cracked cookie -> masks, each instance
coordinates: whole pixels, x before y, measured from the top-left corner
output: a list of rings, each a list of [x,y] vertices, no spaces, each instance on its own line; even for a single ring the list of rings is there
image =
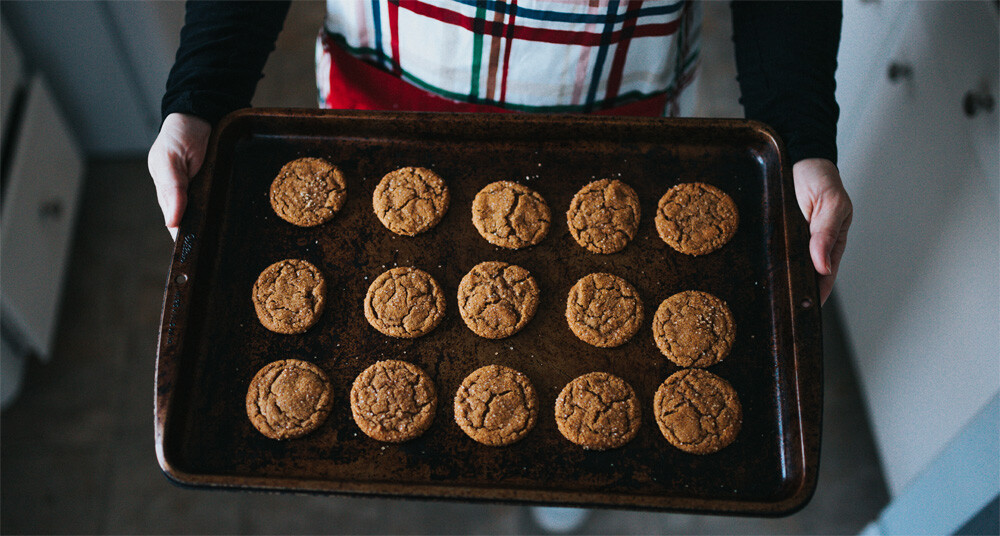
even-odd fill
[[[489,184],[477,193],[473,201],[472,210],[473,223],[482,237],[492,244],[510,249],[518,249],[538,244],[546,235],[549,229],[551,218],[550,210],[544,199],[535,191],[520,184],[508,181],[500,181]]]
[[[594,253],[607,254],[615,253],[623,249],[636,234],[640,218],[640,209],[638,196],[630,186],[618,180],[604,179],[586,184],[572,199],[567,215],[567,220],[570,232],[579,245]]]
[[[316,429],[327,417],[332,406],[332,388],[326,374],[319,367],[304,361],[289,359],[270,363],[257,372],[250,384],[246,399],[246,408],[249,419],[255,428],[268,438],[281,440],[300,437]]]
[[[722,361],[730,352],[735,337],[735,325],[732,313],[724,301],[713,295],[705,292],[692,290],[678,293],[664,300],[657,309],[653,321],[653,337],[660,351],[673,362],[682,367],[707,367]]]
[[[386,228],[399,235],[413,236],[428,230],[440,222],[448,208],[450,199],[449,190],[443,179],[433,171],[419,167],[405,167],[391,172],[384,176],[374,191],[373,206],[375,214]]]
[[[643,316],[643,306],[636,290],[622,278],[606,273],[592,273],[580,279],[570,290],[567,302],[566,317],[570,328],[577,337],[591,345],[604,348],[618,346],[629,340],[639,329]]]
[[[457,391],[454,402],[455,419],[460,428],[472,439],[482,444],[492,446],[504,446],[512,444],[523,438],[536,425],[538,406],[535,390],[526,375],[510,368],[497,365],[490,365],[478,369],[467,376]]]
[[[364,310],[366,318],[373,327],[385,335],[401,338],[414,338],[424,335],[434,329],[440,322],[444,315],[445,307],[445,295],[434,278],[426,272],[412,267],[397,267],[384,272],[373,281],[369,288],[364,301]]]
[[[301,227],[312,227],[330,220],[341,209],[346,197],[346,181],[340,170],[325,160],[318,158],[301,158],[285,164],[270,186],[270,202],[277,215],[288,222]]]
[[[658,234],[666,243],[679,252],[690,255],[703,255],[718,250],[732,238],[738,226],[738,213],[735,203],[730,196],[714,186],[698,182],[679,184],[673,187],[660,199],[655,221]]]
[[[535,314],[539,300],[539,289],[535,280],[525,268],[498,261],[487,261],[476,265],[463,277],[458,290],[458,303],[461,316],[471,331],[484,338],[497,339],[508,337],[521,330]]]
[[[556,399],[555,410],[556,423],[561,434],[572,442],[586,449],[605,450],[623,446],[636,436],[641,422],[638,399],[630,385],[620,378],[604,372],[593,372],[578,377],[566,385]]]
[[[322,274],[316,266],[304,260],[298,259],[286,259],[270,265],[260,275],[252,288],[252,299],[258,318],[264,326],[271,331],[283,334],[302,334],[317,322],[324,309],[326,284]]]
[[[742,409],[736,392],[726,380],[701,369],[684,369],[673,374],[659,387],[654,397],[654,416],[663,435],[671,444],[683,451],[694,454],[708,454],[716,452],[732,443],[740,429],[742,420]]]
[[[395,360],[387,360],[375,363],[362,372],[354,381],[350,396],[351,409],[355,422],[366,435],[378,441],[396,443],[408,441],[421,435],[430,427],[435,415],[437,404],[435,387],[430,377],[418,367],[407,362]]]

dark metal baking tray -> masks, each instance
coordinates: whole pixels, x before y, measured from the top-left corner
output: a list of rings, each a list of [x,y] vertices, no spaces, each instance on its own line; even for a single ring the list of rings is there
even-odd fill
[[[194,486],[528,502],[761,515],[785,515],[805,505],[814,490],[818,466],[822,396],[820,313],[816,281],[807,253],[807,227],[794,201],[789,165],[778,138],[763,124],[739,120],[687,120],[562,116],[337,112],[257,109],[232,113],[215,128],[204,167],[192,182],[165,292],[155,379],[155,436],[158,459],[165,474],[176,483]],[[732,445],[712,455],[689,455],[667,444],[651,417],[655,388],[678,369],[655,348],[651,327],[652,314],[662,299],[688,288],[708,291],[728,301],[738,325],[732,354],[708,370],[728,380],[738,392],[744,408],[743,428]],[[349,410],[349,390],[355,376],[378,359],[404,359],[423,367],[436,382],[440,403],[434,425],[421,438],[402,444],[380,444],[359,432]],[[246,417],[244,402],[249,381],[264,364],[283,358],[299,358],[320,365],[332,378],[336,403],[326,423],[305,438],[278,442],[258,434]],[[505,448],[486,447],[468,439],[453,421],[452,398],[463,377],[476,368],[496,362],[527,373],[538,391],[541,409],[537,427],[521,442]],[[582,450],[559,435],[552,410],[557,393],[574,377],[592,371],[606,371],[628,380],[640,398],[644,422],[638,436],[623,448],[600,452]],[[473,265],[485,260],[503,260],[530,269],[543,292],[537,315],[522,331],[507,339],[487,340],[474,335],[461,321],[455,296],[460,279]],[[731,242],[713,254],[693,258],[673,251],[656,234],[653,219],[659,198],[673,184],[696,180],[716,185],[733,197],[740,212],[739,228]],[[432,273],[449,295],[445,319],[430,335],[410,340],[388,338],[368,326],[361,301],[371,281],[387,268],[411,264]],[[567,292],[580,277],[599,270],[621,275],[639,290],[646,312],[641,332],[619,348],[597,349],[573,337],[564,317]],[[328,303],[320,322],[303,335],[269,333],[256,318],[249,291],[260,272],[275,260],[304,257],[320,268],[328,279]],[[607,176],[628,182],[640,195],[642,215],[638,235],[621,253],[595,256],[574,243],[564,216],[573,194],[585,183]],[[511,252],[486,243],[471,224],[471,201],[478,189],[495,180],[515,180],[538,190],[552,207],[553,221],[549,235],[536,247]],[[342,168],[348,182],[348,201],[332,221],[314,228],[298,228],[279,219],[269,206],[268,187],[284,163],[302,156],[324,157]],[[378,223],[371,206],[372,192],[383,174],[403,166],[431,167],[447,181],[453,199],[440,225],[417,237],[397,237]]]

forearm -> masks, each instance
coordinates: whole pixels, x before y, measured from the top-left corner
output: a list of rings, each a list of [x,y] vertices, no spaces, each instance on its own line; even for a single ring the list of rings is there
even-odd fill
[[[286,0],[274,2],[187,2],[185,24],[181,32],[181,41],[162,102],[162,117],[177,112],[198,116],[213,124],[232,110],[248,107],[268,56],[273,51],[275,41],[281,30],[290,2]]]
[[[746,117],[762,121],[772,126],[784,140],[792,164],[807,158],[824,158],[837,163],[836,137],[839,109],[835,97],[836,60],[840,37],[842,10],[841,2],[774,2],[736,1],[732,3],[734,41],[738,75]]]

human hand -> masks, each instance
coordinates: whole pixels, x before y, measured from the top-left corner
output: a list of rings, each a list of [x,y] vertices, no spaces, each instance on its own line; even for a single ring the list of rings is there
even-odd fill
[[[794,164],[792,171],[795,191],[798,204],[809,225],[810,235],[809,250],[811,259],[818,275],[821,304],[825,303],[831,292],[845,248],[849,229],[853,216],[853,206],[841,180],[837,167],[830,160],[819,158],[803,159]]]
[[[203,163],[212,126],[201,118],[189,114],[172,113],[165,118],[159,133],[148,154],[148,169],[156,187],[157,199],[164,217],[166,227],[172,238],[176,239],[179,224],[187,204],[187,190],[189,181],[199,170]]]

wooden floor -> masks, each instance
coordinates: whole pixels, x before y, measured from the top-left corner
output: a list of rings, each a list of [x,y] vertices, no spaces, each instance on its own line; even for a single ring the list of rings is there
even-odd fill
[[[163,288],[173,247],[161,219],[143,157],[89,163],[54,353],[50,364],[30,363],[21,397],[2,415],[0,438],[0,533],[187,533],[526,534],[540,532],[524,506],[188,490],[173,486],[159,471],[153,448],[152,410],[154,362]],[[594,510],[580,534],[754,534],[857,533],[878,514],[888,498],[849,358],[837,327],[835,308],[825,309],[826,368],[824,432],[818,489],[809,506],[793,516],[773,520],[601,510]],[[292,58],[299,63],[315,36],[317,4],[294,3],[281,50],[272,57],[256,105],[313,105],[309,73],[291,65]],[[739,115],[730,58],[728,66],[703,70],[702,89],[708,97],[698,106],[707,116]],[[727,4],[707,3],[704,61],[717,63],[731,57],[727,29],[718,12]]]

